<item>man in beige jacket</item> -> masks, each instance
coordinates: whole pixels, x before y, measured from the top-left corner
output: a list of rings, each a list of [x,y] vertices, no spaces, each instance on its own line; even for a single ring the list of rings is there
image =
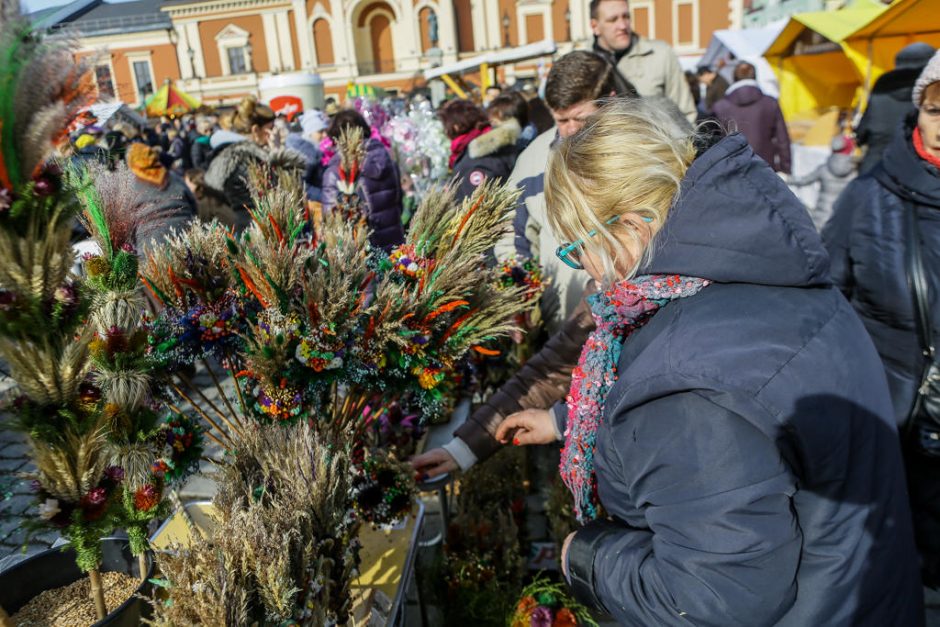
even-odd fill
[[[685,117],[693,124],[696,119],[696,108],[683,71],[672,48],[662,41],[643,38],[631,29],[630,9],[627,0],[591,0],[590,5],[591,28],[595,36],[594,51],[605,56],[615,65],[622,76],[633,84],[642,97],[663,96],[673,101]]]

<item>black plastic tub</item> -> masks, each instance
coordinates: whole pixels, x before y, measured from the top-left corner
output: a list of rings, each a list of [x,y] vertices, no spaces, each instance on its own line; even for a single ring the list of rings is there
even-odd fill
[[[87,575],[81,572],[75,563],[75,552],[67,547],[51,549],[30,557],[0,573],[0,606],[11,616],[41,592],[69,585]],[[139,577],[138,559],[131,554],[127,539],[106,537],[103,541],[103,560],[100,572],[120,572],[135,577]],[[116,608],[109,608],[110,612],[103,620],[96,622],[94,626],[123,627],[135,627],[140,624],[142,616],[149,616],[149,605],[143,599],[133,596]],[[152,584],[143,580],[136,593],[150,597]],[[152,556],[148,555],[148,579],[153,576],[154,565]]]

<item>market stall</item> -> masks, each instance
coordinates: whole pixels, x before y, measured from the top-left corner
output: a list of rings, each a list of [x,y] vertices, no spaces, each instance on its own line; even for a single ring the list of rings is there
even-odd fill
[[[732,70],[734,60],[746,61],[754,65],[757,73],[757,79],[761,89],[766,94],[778,99],[780,91],[776,76],[768,61],[762,55],[778,36],[786,24],[786,20],[780,20],[764,27],[738,30],[726,29],[715,31],[707,49],[698,62],[698,66],[721,67],[720,72],[729,83],[733,82]]]
[[[793,16],[764,54],[777,74],[780,88],[780,106],[787,121],[831,107],[850,108],[856,103],[865,80],[865,75],[848,53],[846,39],[885,12],[886,6],[879,3],[864,3],[843,10],[802,13]]]

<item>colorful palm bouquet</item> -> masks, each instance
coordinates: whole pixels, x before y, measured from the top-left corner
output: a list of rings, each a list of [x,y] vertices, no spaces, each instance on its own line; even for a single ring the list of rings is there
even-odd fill
[[[37,516],[29,526],[54,528],[72,543],[80,569],[89,574],[96,613],[102,619],[107,612],[100,583],[101,538],[119,527],[127,530],[132,551],[141,558],[141,576],[146,575],[147,524],[164,513],[164,491],[170,481],[181,477],[200,455],[199,427],[181,417],[163,421],[160,401],[151,386],[145,331],[141,328],[142,304],[138,289],[134,243],[137,230],[162,218],[157,212],[134,197],[128,171],[88,173],[48,159],[51,150],[83,107],[95,99],[94,72],[74,59],[67,45],[44,43],[31,33],[30,23],[19,15],[17,2],[0,2],[0,353],[17,385],[12,404],[13,426],[26,434],[35,471],[31,474],[38,504]],[[82,220],[99,245],[100,253],[85,259],[86,278],[73,273],[75,257],[70,241],[75,218]]]
[[[565,587],[559,583],[553,583],[543,578],[537,578],[524,589],[515,610],[507,622],[510,627],[598,627],[587,608],[576,602],[566,591]]]
[[[456,394],[460,364],[471,354],[495,354],[494,343],[514,330],[516,317],[533,306],[522,286],[500,285],[498,269],[487,266],[486,252],[507,227],[516,193],[488,183],[465,203],[456,203],[448,187],[430,192],[416,214],[408,241],[390,252],[372,248],[358,189],[361,136],[351,132],[338,140],[342,169],[337,208],[313,226],[306,210],[302,185],[293,174],[264,167],[251,171],[252,225],[237,237],[218,224],[195,224],[171,237],[143,262],[140,273],[159,309],[149,323],[148,356],[159,365],[161,383],[202,419],[207,436],[229,453],[220,460],[219,525],[204,542],[161,559],[173,604],[156,609],[162,624],[243,622],[321,624],[345,621],[349,600],[348,590],[357,555],[356,532],[362,523],[385,525],[408,514],[414,503],[413,473],[405,463],[427,418],[446,411]],[[194,367],[207,371],[219,393],[210,399],[190,378]],[[290,469],[303,469],[299,477],[288,477]],[[205,586],[195,595],[188,593],[194,585]]]

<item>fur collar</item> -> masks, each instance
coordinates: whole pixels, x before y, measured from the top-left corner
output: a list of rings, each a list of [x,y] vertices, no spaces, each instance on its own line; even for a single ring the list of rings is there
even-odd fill
[[[491,155],[506,147],[515,145],[521,133],[521,129],[517,121],[513,117],[507,121],[495,127],[489,132],[482,135],[473,140],[469,145],[467,151],[469,158],[476,159]]]
[[[246,168],[251,162],[267,162],[269,157],[267,151],[252,141],[242,141],[237,143],[226,145],[212,160],[205,176],[205,182],[209,187],[220,191],[224,189],[225,181],[241,168]]]

